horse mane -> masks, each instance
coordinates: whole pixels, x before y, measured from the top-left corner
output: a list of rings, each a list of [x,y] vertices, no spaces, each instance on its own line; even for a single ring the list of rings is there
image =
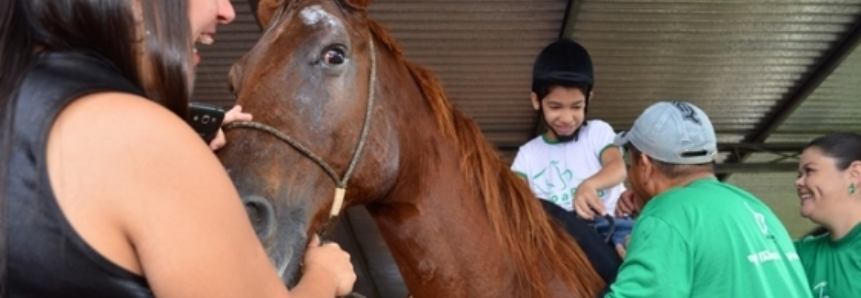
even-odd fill
[[[562,228],[550,220],[535,196],[522,178],[516,176],[502,160],[493,146],[487,141],[474,121],[454,108],[437,78],[428,70],[405,59],[400,45],[382,26],[368,19],[370,31],[378,42],[392,53],[408,70],[420,87],[444,136],[456,141],[463,175],[477,187],[477,192],[484,200],[488,217],[501,246],[510,256],[516,269],[516,278],[522,293],[515,293],[517,297],[548,297],[550,280],[556,278],[578,297],[595,297],[605,284],[601,277],[596,273],[582,250]],[[547,274],[546,270],[556,274]]]

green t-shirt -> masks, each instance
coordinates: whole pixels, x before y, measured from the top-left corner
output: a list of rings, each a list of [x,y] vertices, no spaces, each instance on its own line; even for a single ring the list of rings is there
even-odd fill
[[[712,178],[694,180],[686,186],[672,189],[657,196],[646,205],[634,226],[628,252],[615,283],[611,285],[607,298],[661,297],[665,298],[688,297],[810,298],[805,276],[791,239],[782,224],[766,205],[747,192]]]
[[[809,286],[814,298],[854,298],[861,297],[861,224],[857,224],[846,236],[836,241],[832,241],[829,234],[806,238],[796,243],[796,247],[809,281]]]

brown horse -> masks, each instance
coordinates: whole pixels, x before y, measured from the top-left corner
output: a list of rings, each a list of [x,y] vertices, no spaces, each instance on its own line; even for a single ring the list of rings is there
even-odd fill
[[[231,69],[231,81],[240,103],[261,125],[228,129],[229,144],[219,155],[237,187],[266,249],[287,284],[296,276],[300,256],[308,235],[321,230],[329,215],[337,180],[347,186],[345,205],[365,205],[376,222],[414,297],[593,297],[605,286],[575,242],[560,228],[550,221],[528,186],[511,172],[474,122],[452,107],[438,81],[425,69],[404,59],[401,48],[382,27],[365,16],[369,0],[287,0],[280,3],[262,1],[258,18],[268,26],[258,44]]]

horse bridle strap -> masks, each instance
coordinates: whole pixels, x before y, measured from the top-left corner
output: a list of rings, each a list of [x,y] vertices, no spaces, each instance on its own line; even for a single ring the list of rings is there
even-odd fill
[[[321,237],[328,233],[339,215],[341,211],[346,191],[347,184],[354,170],[366,143],[368,134],[375,95],[376,75],[376,59],[373,36],[369,37],[369,44],[371,55],[371,63],[366,112],[359,140],[348,167],[343,177],[339,177],[332,167],[316,154],[312,152],[309,148],[288,135],[268,125],[259,122],[247,121],[234,122],[229,124],[224,127],[225,129],[240,128],[247,128],[254,129],[266,132],[285,142],[320,166],[335,182],[336,186],[333,204],[327,220],[324,224],[319,233]]]

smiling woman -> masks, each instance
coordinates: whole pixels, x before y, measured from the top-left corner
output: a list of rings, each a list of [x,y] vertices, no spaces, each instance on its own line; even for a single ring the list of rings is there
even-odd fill
[[[805,238],[796,243],[796,248],[805,269],[814,297],[854,297],[861,292],[861,285],[853,279],[861,274],[861,135],[854,133],[834,133],[815,139],[807,146],[802,155],[799,166],[799,176],[795,183],[801,206],[800,211],[803,216],[827,229],[826,233]]]
[[[278,277],[254,233],[233,186],[212,152],[185,121],[195,59],[193,42],[212,43],[217,26],[234,20],[233,8],[228,0],[0,0],[0,97],[0,206],[7,208],[2,218],[8,246],[0,254],[8,257],[2,297],[332,297],[349,292],[355,279],[348,255],[335,244],[320,245],[312,238],[304,259],[304,277],[290,293]]]

